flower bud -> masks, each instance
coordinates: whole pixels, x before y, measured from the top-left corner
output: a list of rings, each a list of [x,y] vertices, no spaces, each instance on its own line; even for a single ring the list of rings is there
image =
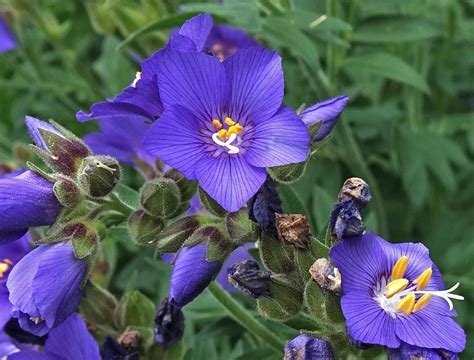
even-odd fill
[[[138,244],[153,244],[156,240],[157,233],[159,233],[163,227],[163,221],[159,218],[150,215],[143,210],[138,210],[130,214],[128,221],[128,228],[131,238]]]
[[[181,308],[176,305],[173,300],[165,299],[161,304],[156,315],[155,322],[156,326],[155,341],[166,348],[172,346],[181,339],[184,333],[184,316],[181,310]]]
[[[411,360],[415,359],[420,360],[455,360],[459,359],[458,355],[452,352],[446,350],[440,349],[424,348],[408,344],[409,343],[402,342],[400,347],[395,349],[389,348],[388,349],[389,360]]]
[[[159,217],[171,217],[178,209],[180,205],[180,193],[178,187],[174,181],[166,179],[158,179],[146,183],[141,189],[140,200],[142,206],[149,214]]]
[[[179,171],[175,169],[170,169],[164,174],[164,178],[169,179],[174,181],[178,187],[181,197],[181,201],[189,201],[196,194],[197,186],[197,182],[189,180]]]
[[[331,264],[327,258],[321,258],[316,260],[309,270],[311,276],[319,285],[322,289],[326,291],[330,291],[339,296],[341,295],[341,275],[338,269]]]
[[[281,213],[283,212],[280,198],[272,179],[268,175],[267,179],[255,196],[249,201],[249,218],[260,225],[263,231],[271,235],[277,235],[277,230],[275,224],[275,213]]]
[[[156,234],[153,240],[156,244],[157,252],[161,254],[167,252],[177,252],[182,246],[185,241],[193,234],[195,230],[199,227],[200,223],[198,216],[189,216],[178,220],[175,222],[167,226],[160,232]]]
[[[271,279],[271,273],[266,271],[261,271],[257,262],[253,260],[245,260],[234,264],[228,270],[228,280],[234,287],[242,292],[246,295],[256,299],[262,295],[266,296],[270,295],[269,283]]]
[[[84,159],[81,166],[81,169],[78,176],[79,185],[85,193],[93,197],[103,197],[108,195],[115,188],[121,177],[121,169],[117,160],[108,156],[92,156]]]
[[[56,181],[54,185],[53,190],[60,204],[63,206],[71,209],[76,207],[80,203],[82,199],[81,191],[75,182],[70,179],[62,178]]]
[[[71,133],[57,124],[56,123],[50,124],[31,117],[27,116],[25,122],[36,146],[31,148],[52,170],[68,176],[72,176],[76,174],[80,166],[83,159],[92,154],[89,149],[81,140]]]
[[[329,360],[335,359],[329,342],[325,340],[305,334],[301,334],[288,343],[285,348],[284,360],[310,360],[314,359]]]
[[[310,235],[310,230],[307,218],[303,215],[297,214],[291,214],[289,215],[276,213],[276,226],[279,238],[284,244],[291,245],[299,249],[309,249]]]

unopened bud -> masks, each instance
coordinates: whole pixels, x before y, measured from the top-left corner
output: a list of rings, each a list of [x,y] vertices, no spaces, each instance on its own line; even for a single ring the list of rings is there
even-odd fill
[[[182,173],[175,169],[170,169],[164,174],[164,178],[173,180],[178,187],[180,194],[182,202],[188,201],[196,194],[197,186],[197,182],[195,181],[188,180]]]
[[[150,244],[155,243],[157,235],[162,229],[164,224],[162,219],[153,216],[149,214],[143,210],[138,210],[130,214],[128,221],[128,229],[131,237],[136,243],[141,244]]]
[[[75,182],[70,179],[62,178],[55,182],[53,189],[56,197],[61,205],[68,208],[74,208],[81,202],[82,198],[81,192],[79,188]]]
[[[310,233],[310,228],[306,216],[298,214],[276,214],[276,226],[278,233],[280,239],[284,244],[291,245],[299,249],[309,249]]]
[[[141,189],[140,199],[142,207],[150,214],[159,217],[171,217],[178,209],[180,205],[180,193],[178,187],[174,181],[166,179],[160,179],[147,182]]]
[[[331,264],[327,258],[321,258],[316,260],[309,270],[312,278],[319,284],[322,289],[326,291],[330,291],[339,296],[341,295],[341,275],[338,269]]]
[[[315,359],[328,360],[334,360],[334,355],[329,342],[323,339],[315,337],[305,334],[301,334],[288,343],[285,348],[284,360],[311,360]]]
[[[160,232],[156,234],[153,240],[156,244],[157,249],[157,253],[161,254],[167,252],[176,252],[181,248],[183,244],[194,232],[198,228],[200,224],[199,218],[196,216],[190,216],[181,219],[167,226]]]
[[[181,339],[184,333],[184,316],[181,310],[172,300],[166,299],[161,304],[155,318],[156,330],[155,337],[155,341],[164,347],[167,348],[173,345]]]
[[[121,177],[121,169],[117,160],[108,156],[92,156],[84,159],[78,177],[79,184],[85,193],[93,197],[103,197],[108,195],[115,187],[118,183]]]
[[[245,260],[234,264],[228,270],[228,280],[234,287],[242,292],[246,295],[256,299],[263,295],[264,296],[270,296],[269,283],[271,279],[271,273],[267,271],[261,271],[257,262],[253,260]]]

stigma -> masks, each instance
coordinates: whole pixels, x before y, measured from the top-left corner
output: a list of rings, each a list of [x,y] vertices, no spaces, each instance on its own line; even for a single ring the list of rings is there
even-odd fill
[[[448,304],[451,311],[453,308],[452,299],[460,300],[464,300],[464,297],[452,293],[459,287],[459,283],[446,290],[424,290],[429,285],[433,272],[431,267],[426,269],[415,279],[411,281],[404,276],[409,264],[409,258],[406,256],[402,256],[397,261],[393,267],[389,279],[385,278],[378,284],[375,297],[381,307],[393,317],[405,316],[422,311],[430,302],[433,296],[442,297]]]
[[[213,119],[210,124],[218,131],[212,134],[212,139],[215,144],[222,146],[228,149],[228,154],[236,154],[240,152],[239,147],[234,144],[234,140],[239,140],[239,135],[244,131],[244,127],[229,117],[226,117],[223,122],[217,119]]]
[[[13,262],[9,259],[5,258],[1,263],[0,261],[0,278],[3,278],[6,273],[10,268],[13,264]]]

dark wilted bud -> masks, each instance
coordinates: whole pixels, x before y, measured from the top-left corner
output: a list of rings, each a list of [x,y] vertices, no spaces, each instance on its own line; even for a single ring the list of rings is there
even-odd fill
[[[131,350],[138,348],[142,340],[141,336],[139,332],[135,330],[128,330],[121,334],[117,340],[120,345],[126,349],[130,351]]]
[[[402,342],[400,347],[395,349],[387,348],[389,360],[451,360],[458,360],[459,358],[457,354],[446,350],[440,349],[425,348],[419,347]]]
[[[37,336],[29,332],[22,329],[19,324],[17,318],[11,318],[4,326],[1,330],[11,338],[17,342],[25,344],[44,345],[48,335],[41,336]]]
[[[249,218],[253,221],[259,224],[264,232],[276,236],[277,234],[277,230],[275,224],[275,213],[281,213],[283,212],[280,198],[274,183],[270,176],[268,176],[265,182],[257,193],[249,202]]]
[[[175,304],[173,300],[165,299],[161,304],[156,315],[155,322],[156,326],[155,341],[166,348],[172,346],[181,339],[184,333],[184,316],[180,308]]]
[[[178,209],[180,205],[180,193],[178,187],[174,181],[166,179],[159,179],[148,182],[141,188],[140,200],[143,208],[152,215],[159,217],[171,217]]]
[[[257,262],[253,260],[245,260],[234,264],[228,270],[228,280],[234,287],[242,292],[246,295],[256,299],[261,296],[270,296],[269,283],[271,279],[271,273],[266,271],[261,271]]]
[[[130,352],[117,342],[112,336],[108,335],[105,338],[100,349],[101,360],[139,360],[140,356],[138,352]]]
[[[54,171],[68,176],[72,176],[76,174],[80,166],[83,159],[91,155],[89,148],[78,138],[67,130],[55,123],[49,124],[43,121],[27,116],[25,122],[30,133],[34,141],[36,146],[32,147],[33,151]]]
[[[156,234],[153,240],[156,244],[156,248],[158,255],[166,252],[177,252],[181,248],[183,244],[194,232],[200,225],[199,216],[190,216],[181,219],[167,226],[160,232]]]
[[[117,160],[108,156],[92,156],[84,159],[81,166],[81,169],[78,175],[78,183],[85,193],[93,197],[103,197],[108,195],[115,187],[118,183],[121,177],[121,169]]]
[[[305,334],[301,334],[289,342],[285,347],[284,360],[311,360],[315,359],[328,360],[333,360],[334,356],[329,342],[325,340]]]
[[[153,216],[149,214],[143,210],[138,210],[133,212],[132,212],[128,219],[128,227],[129,233],[131,237],[136,243],[141,244],[152,244],[156,242],[157,235],[162,229],[164,224],[162,219]]]
[[[312,278],[319,284],[322,289],[326,291],[330,291],[339,296],[341,295],[341,275],[338,269],[331,264],[327,258],[321,258],[316,260],[309,270]]]
[[[181,197],[182,202],[188,201],[196,194],[197,186],[197,182],[189,180],[179,171],[175,169],[170,169],[164,174],[164,178],[170,179],[174,181],[178,187]]]
[[[310,235],[310,228],[306,216],[298,214],[282,214],[276,213],[276,226],[279,238],[284,244],[291,245],[299,249],[309,249]]]
[[[338,196],[338,201],[349,200],[354,200],[359,203],[364,205],[368,204],[371,200],[371,196],[368,184],[361,178],[354,177],[346,180],[343,185]]]
[[[79,188],[75,182],[70,179],[66,178],[62,178],[55,182],[53,189],[57,199],[62,206],[69,208],[74,208],[81,202],[82,198],[81,192]]]

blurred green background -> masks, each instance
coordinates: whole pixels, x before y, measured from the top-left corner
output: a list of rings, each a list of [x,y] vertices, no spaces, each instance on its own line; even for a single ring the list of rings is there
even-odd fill
[[[75,113],[95,102],[113,96],[132,80],[140,65],[132,59],[146,57],[165,44],[170,30],[197,12],[212,13],[216,21],[243,28],[263,44],[280,52],[284,61],[287,104],[297,108],[303,103],[309,105],[336,95],[349,95],[350,103],[334,132],[301,180],[292,186],[302,201],[294,207],[306,206],[314,230],[319,234],[324,233],[331,208],[344,179],[355,175],[369,182],[374,199],[364,215],[369,228],[394,242],[408,241],[423,242],[430,248],[432,257],[443,273],[448,286],[461,281],[459,291],[467,300],[455,303],[460,322],[468,334],[468,343],[464,358],[474,357],[474,266],[474,73],[474,0],[363,1],[353,0],[227,0],[222,3],[169,0],[0,0],[0,9],[5,10],[20,45],[18,49],[0,56],[0,161],[20,165],[25,156],[21,142],[29,142],[23,123],[25,113],[43,119],[53,118],[81,136],[96,128],[96,123],[79,124],[75,119]],[[193,359],[247,358],[252,339],[226,317],[223,309],[205,294],[187,309],[186,342],[193,351],[186,356]],[[165,294],[167,267],[152,260],[146,252],[123,243],[117,254],[117,267],[111,287],[119,293],[125,289],[133,273],[134,285],[158,302]],[[279,331],[295,332],[282,327]],[[141,276],[150,272],[157,276]]]

